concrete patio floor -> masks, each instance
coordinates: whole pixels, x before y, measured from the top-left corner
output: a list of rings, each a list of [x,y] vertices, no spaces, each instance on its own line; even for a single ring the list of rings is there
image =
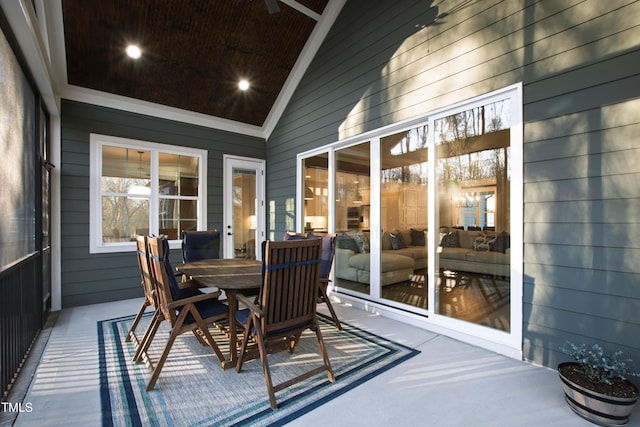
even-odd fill
[[[593,425],[574,414],[565,403],[556,371],[512,359],[414,326],[338,304],[336,308],[342,321],[420,350],[420,354],[288,424],[294,426],[578,426]],[[54,317],[55,324],[44,331],[38,344],[45,349],[40,360],[32,360],[33,374],[27,369],[10,396],[10,402],[15,403],[20,399],[23,409],[32,408],[19,413],[0,412],[0,425],[31,426],[101,426],[96,321],[137,313],[141,299],[64,309]],[[636,406],[628,426],[640,426],[640,406]]]

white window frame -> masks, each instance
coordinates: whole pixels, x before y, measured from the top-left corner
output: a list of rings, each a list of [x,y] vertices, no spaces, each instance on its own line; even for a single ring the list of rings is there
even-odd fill
[[[102,168],[102,149],[103,145],[126,148],[133,150],[143,150],[151,152],[151,192],[149,210],[149,234],[159,234],[159,222],[158,213],[159,205],[158,179],[159,153],[193,156],[199,158],[197,209],[198,214],[197,223],[197,230],[205,229],[207,214],[207,158],[208,154],[207,150],[163,144],[145,141],[91,133],[90,138],[90,193],[89,248],[91,254],[100,253],[130,252],[136,249],[135,242],[104,243],[102,237],[102,192],[101,188]],[[180,240],[173,240],[169,242],[171,248],[180,248]]]

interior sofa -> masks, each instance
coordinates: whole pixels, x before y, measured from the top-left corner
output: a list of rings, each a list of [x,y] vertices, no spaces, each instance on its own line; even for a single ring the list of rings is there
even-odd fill
[[[501,233],[453,229],[448,231],[441,232],[439,268],[460,271],[501,276],[510,276],[510,236],[505,231]]]
[[[439,269],[505,276],[510,276],[510,239],[507,233],[502,233],[449,229],[441,230],[439,253]],[[418,270],[426,270],[428,256],[426,230],[394,230],[382,233],[381,274],[381,286],[407,281]],[[336,278],[370,284],[370,265],[369,234],[365,232],[344,232],[337,235],[335,268]]]
[[[401,231],[395,230],[391,232],[383,232],[382,237],[381,270],[381,286],[407,281],[414,271],[420,269],[426,269],[427,261],[426,230],[407,230]],[[337,239],[335,260],[336,278],[370,284],[370,265],[369,232],[347,232],[338,234]]]

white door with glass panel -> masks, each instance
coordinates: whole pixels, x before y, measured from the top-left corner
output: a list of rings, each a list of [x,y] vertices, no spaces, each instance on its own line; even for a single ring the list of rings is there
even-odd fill
[[[261,259],[258,249],[260,244],[265,238],[264,177],[265,161],[260,159],[254,159],[235,156],[224,155],[224,224],[222,232],[224,239],[224,258],[236,258]]]

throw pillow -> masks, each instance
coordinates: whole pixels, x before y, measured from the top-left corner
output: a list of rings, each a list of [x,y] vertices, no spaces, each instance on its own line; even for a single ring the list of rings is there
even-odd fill
[[[441,247],[447,247],[456,248],[460,247],[459,236],[457,231],[453,231],[448,233],[447,233],[443,236],[441,241],[440,244]]]
[[[395,250],[406,248],[407,246],[404,240],[403,236],[401,232],[397,230],[394,230],[390,233],[392,249]]]
[[[370,241],[368,236],[367,233],[359,232],[354,235],[354,239],[359,248],[359,252],[364,253],[368,253],[370,250]]]
[[[337,248],[346,249],[351,250],[356,253],[359,253],[359,249],[358,245],[354,239],[350,236],[346,234],[341,234],[336,237],[336,244]]]
[[[425,246],[426,242],[425,236],[426,234],[427,229],[421,230],[417,230],[410,228],[411,245],[416,246]]]
[[[490,251],[492,246],[495,241],[497,237],[495,234],[487,234],[483,232],[474,238],[473,247],[473,251]]]
[[[387,231],[383,231],[381,238],[381,248],[383,251],[386,250],[392,250],[391,239],[390,233]]]
[[[491,246],[491,251],[500,252],[505,253],[510,247],[510,235],[503,230],[497,237]]]

